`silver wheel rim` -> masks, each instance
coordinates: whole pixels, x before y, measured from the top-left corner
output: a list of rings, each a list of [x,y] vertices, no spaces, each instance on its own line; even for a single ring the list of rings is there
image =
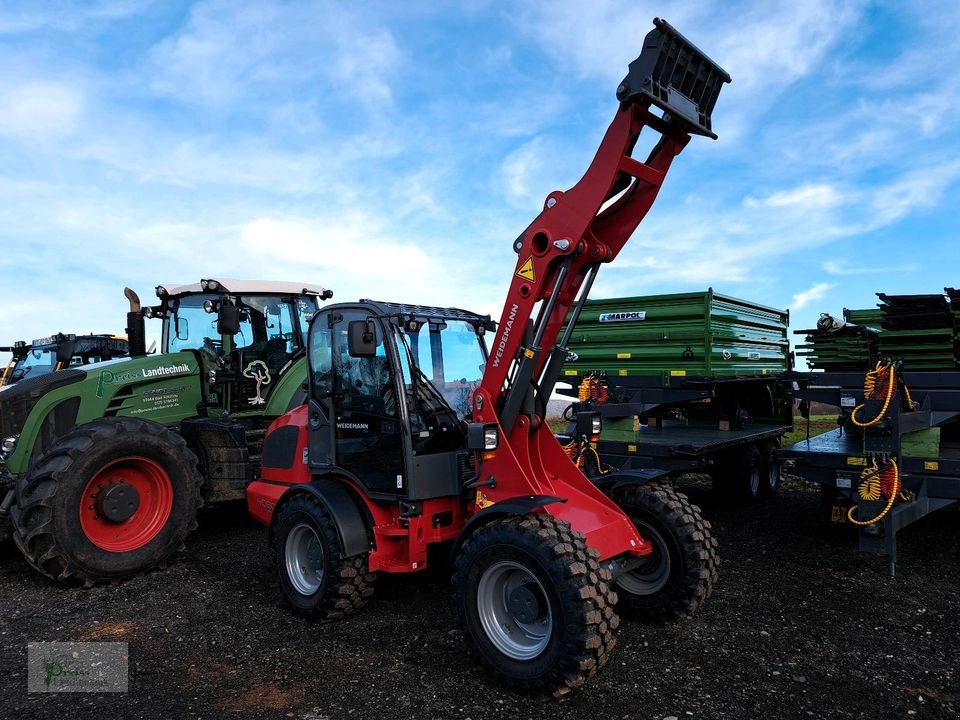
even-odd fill
[[[287,575],[295,591],[304,596],[314,595],[319,589],[324,579],[324,552],[318,536],[311,526],[304,524],[300,524],[293,528],[287,537],[285,545],[285,563]]]
[[[531,660],[541,654],[549,642],[553,626],[552,612],[545,590],[537,577],[521,564],[511,561],[500,561],[487,568],[480,579],[477,590],[477,606],[479,619],[487,637],[499,651],[511,659],[521,661]]]
[[[653,551],[650,555],[641,558],[644,564],[622,575],[617,579],[617,584],[626,591],[634,595],[643,596],[649,596],[661,590],[667,583],[670,577],[671,563],[669,549],[662,535],[652,527],[644,523],[635,523],[642,537],[652,543]]]
[[[750,474],[750,489],[752,494],[755,495],[759,492],[761,481],[761,470],[758,464],[751,465]]]

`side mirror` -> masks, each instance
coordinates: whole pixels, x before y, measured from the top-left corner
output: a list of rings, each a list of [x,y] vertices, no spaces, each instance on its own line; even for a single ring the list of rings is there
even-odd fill
[[[241,320],[241,312],[239,307],[235,305],[223,302],[220,306],[217,324],[217,330],[219,334],[233,336],[239,333]]]
[[[375,357],[376,353],[376,335],[374,322],[370,320],[357,320],[348,322],[348,352],[351,357]]]

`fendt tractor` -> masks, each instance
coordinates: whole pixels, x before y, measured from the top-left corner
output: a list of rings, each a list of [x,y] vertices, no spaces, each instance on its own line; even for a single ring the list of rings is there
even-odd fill
[[[576,319],[600,266],[613,260],[652,205],[673,159],[695,133],[712,137],[711,113],[727,74],[667,24],[658,20],[617,92],[620,107],[585,175],[570,191],[550,193],[541,213],[513,244],[518,258],[499,324],[469,311],[364,300],[325,307],[310,321],[309,401],[273,423],[264,441],[262,477],[247,490],[251,514],[270,527],[269,536],[282,594],[297,613],[325,621],[360,609],[372,595],[376,573],[418,573],[447,555],[453,563],[454,604],[469,647],[497,679],[519,687],[562,694],[581,685],[607,661],[619,622],[615,607],[657,618],[691,613],[709,593],[717,575],[716,545],[697,509],[669,485],[654,482],[642,471],[611,472],[591,482],[573,461],[599,437],[600,416],[591,412],[577,417],[577,439],[564,449],[545,422],[546,406],[568,354],[566,336],[557,340],[569,311]],[[645,162],[630,157],[644,128],[660,135]]]
[[[15,342],[13,346],[0,346],[0,352],[8,352],[12,355],[0,378],[0,387],[12,384],[29,377],[35,377],[67,368],[99,362],[127,356],[129,352],[127,338],[107,334],[96,334],[80,335],[59,333],[48,337],[34,340],[30,343],[23,341]]]
[[[306,320],[333,294],[320,286],[297,283],[205,279],[196,284],[157,287],[158,306],[142,308],[136,294],[127,288],[130,358],[93,364],[21,380],[0,392],[0,482],[4,488],[0,510],[0,528],[12,520],[13,538],[30,565],[48,577],[88,585],[145,571],[167,561],[196,525],[197,510],[204,502],[243,499],[247,484],[257,476],[263,436],[270,422],[304,401]],[[149,356],[145,351],[145,317],[162,319],[161,353]]]

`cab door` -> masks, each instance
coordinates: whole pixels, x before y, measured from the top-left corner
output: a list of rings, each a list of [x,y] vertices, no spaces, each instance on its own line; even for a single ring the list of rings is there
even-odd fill
[[[401,494],[404,490],[404,444],[394,375],[384,341],[384,331],[381,322],[360,309],[335,311],[317,318],[311,330],[310,360],[312,389],[311,414],[327,424],[333,445],[332,464],[354,476],[373,494]],[[351,357],[348,345],[348,326],[350,321],[371,321],[376,330],[376,355],[369,357]],[[323,440],[319,437],[317,442],[311,442],[311,461],[318,461],[324,456]]]

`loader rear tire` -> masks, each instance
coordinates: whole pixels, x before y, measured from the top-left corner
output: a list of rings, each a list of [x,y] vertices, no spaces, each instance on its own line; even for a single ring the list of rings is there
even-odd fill
[[[294,612],[311,620],[330,621],[350,615],[365,606],[373,594],[376,575],[368,571],[368,553],[346,558],[342,557],[343,549],[334,520],[323,504],[312,495],[302,494],[284,503],[278,511],[275,523],[271,531],[271,544],[281,592],[286,603]]]
[[[617,597],[611,588],[609,572],[599,566],[596,551],[589,549],[582,535],[572,531],[568,524],[543,513],[492,520],[467,539],[457,559],[453,580],[455,608],[470,650],[488,670],[506,685],[563,695],[582,685],[604,665],[615,644],[614,632],[620,623],[613,607]]]
[[[136,575],[164,564],[182,547],[189,532],[195,529],[202,480],[197,471],[197,460],[179,434],[157,423],[131,418],[102,418],[79,427],[58,439],[18,485],[18,501],[11,509],[15,542],[29,564],[47,577],[69,583],[94,584]]]
[[[718,578],[720,561],[716,539],[712,536],[710,523],[702,518],[699,508],[667,482],[654,482],[643,485],[625,486],[614,493],[613,498],[634,523],[641,537],[653,544],[653,553],[643,558],[643,565],[616,578],[616,587],[619,598],[618,609],[647,622],[662,622],[688,616],[694,613],[709,596]]]

